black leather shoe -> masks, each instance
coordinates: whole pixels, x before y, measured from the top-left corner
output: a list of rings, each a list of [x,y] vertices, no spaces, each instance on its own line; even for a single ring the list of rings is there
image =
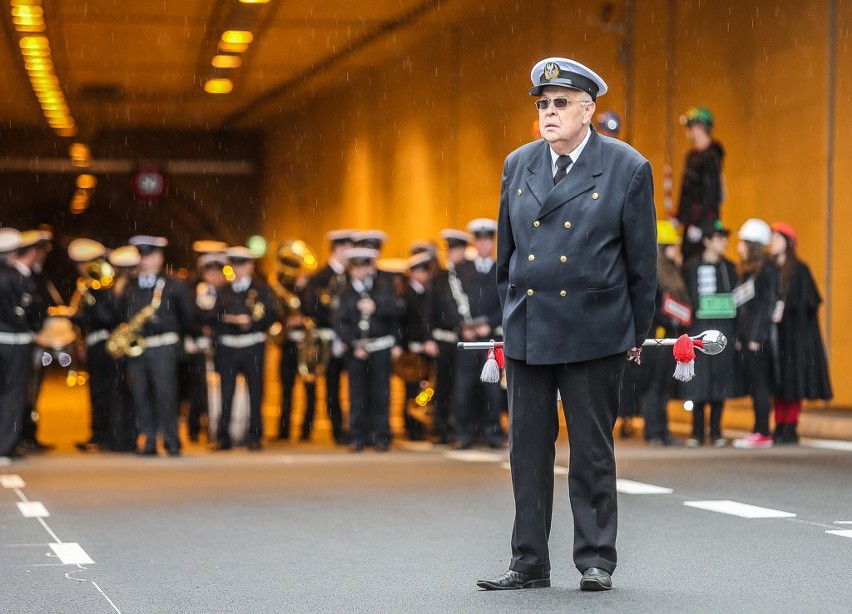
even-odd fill
[[[137,451],[137,455],[142,456],[157,456],[157,450],[154,448],[144,448],[141,450]]]
[[[580,584],[581,591],[600,591],[612,589],[612,582],[611,575],[607,572],[599,568],[592,567],[584,570]]]
[[[486,590],[509,590],[533,588],[546,588],[551,586],[550,576],[549,572],[539,575],[529,574],[509,569],[506,573],[499,577],[494,579],[477,580],[477,586]]]

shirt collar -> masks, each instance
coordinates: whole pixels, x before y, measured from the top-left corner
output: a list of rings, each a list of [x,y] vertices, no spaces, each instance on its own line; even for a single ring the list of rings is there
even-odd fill
[[[572,161],[572,165],[568,167],[566,173],[571,171],[575,163],[576,163],[590,138],[592,130],[589,128],[585,137],[578,147],[576,148],[568,154]],[[557,171],[556,161],[560,154],[558,154],[550,147],[549,149],[551,156],[552,175],[555,175]]]
[[[333,257],[328,260],[329,265],[335,274],[339,275],[343,274],[345,270],[345,266],[340,262]]]

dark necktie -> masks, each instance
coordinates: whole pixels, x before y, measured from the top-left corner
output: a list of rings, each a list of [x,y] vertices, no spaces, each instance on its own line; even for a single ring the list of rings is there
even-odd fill
[[[558,184],[567,174],[567,169],[573,162],[569,155],[559,155],[556,161],[557,171],[554,177],[554,185]]]

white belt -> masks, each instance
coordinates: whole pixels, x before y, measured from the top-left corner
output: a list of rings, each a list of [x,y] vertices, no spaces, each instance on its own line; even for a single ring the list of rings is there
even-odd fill
[[[432,337],[437,341],[448,343],[456,343],[458,340],[458,335],[454,332],[449,330],[441,329],[432,329]]]
[[[287,339],[293,342],[298,343],[304,340],[305,334],[303,330],[295,330],[287,333]]]
[[[254,333],[250,333],[238,335],[221,335],[218,339],[218,343],[223,346],[231,348],[244,348],[263,343],[266,341],[266,332],[256,332]]]
[[[336,339],[336,334],[334,330],[330,328],[318,328],[314,330],[315,336],[324,341],[332,341]],[[295,330],[287,333],[287,339],[297,343],[303,341],[305,337],[305,330]]]
[[[363,349],[369,353],[375,352],[390,348],[394,346],[396,341],[394,335],[387,335],[382,337],[371,339],[357,340],[353,342],[354,347]]]
[[[163,334],[146,337],[144,339],[146,349],[147,348],[156,348],[175,344],[179,342],[180,336],[175,332],[162,333]]]
[[[88,347],[94,346],[98,343],[105,341],[110,337],[110,331],[106,329],[100,329],[88,334],[85,338],[85,342]]]
[[[7,345],[26,345],[33,342],[34,336],[32,332],[17,333],[0,332],[0,344]]]
[[[416,341],[412,341],[408,343],[408,347],[409,351],[416,353],[425,353],[425,347],[423,342]]]

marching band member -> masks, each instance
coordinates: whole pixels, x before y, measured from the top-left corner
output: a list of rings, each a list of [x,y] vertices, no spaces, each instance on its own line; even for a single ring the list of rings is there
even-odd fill
[[[316,326],[321,332],[328,334],[333,332],[332,305],[335,297],[347,284],[347,273],[345,252],[353,246],[352,240],[355,230],[341,229],[328,232],[326,237],[331,247],[331,253],[325,266],[310,278],[306,287],[303,308],[306,316],[313,318]],[[340,399],[340,376],[344,369],[343,351],[339,339],[333,339],[331,355],[325,370],[326,394],[326,411],[332,427],[332,433],[335,443],[344,444],[347,440],[347,434],[343,423]]]
[[[226,450],[232,447],[229,431],[232,405],[236,387],[236,376],[241,373],[245,376],[249,397],[250,413],[246,447],[250,450],[260,450],[262,446],[262,401],[264,389],[265,342],[268,328],[278,319],[275,301],[268,284],[254,273],[255,267],[254,255],[247,247],[228,247],[226,254],[234,273],[234,281],[223,286],[217,297],[213,313],[215,319],[212,324],[215,344],[215,367],[221,378],[221,412],[217,443],[213,449]]]
[[[491,219],[481,218],[469,222],[467,229],[474,239],[477,255],[476,261],[465,260],[454,268],[460,284],[459,300],[462,304],[460,311],[462,316],[461,337],[463,341],[483,341],[502,338],[502,311],[497,290],[495,261],[493,257],[497,222]],[[482,383],[479,378],[486,357],[483,353],[467,352],[458,349],[456,358],[455,409],[457,448],[468,449],[475,443],[478,434],[489,447],[498,448],[504,446],[505,438],[500,422],[501,415],[506,406],[506,394],[502,387]],[[477,399],[485,399],[481,417],[476,413]]]
[[[19,438],[30,370],[33,332],[39,328],[45,316],[46,308],[36,301],[31,265],[36,257],[34,247],[21,248],[21,232],[11,228],[0,228],[0,456],[19,456],[23,453],[17,447]]]
[[[178,381],[178,349],[182,334],[191,331],[193,314],[187,288],[182,282],[163,272],[164,249],[169,242],[163,237],[138,235],[130,238],[129,244],[136,247],[140,255],[137,279],[126,284],[119,311],[125,324],[114,331],[108,341],[107,349],[116,357],[127,355],[127,372],[138,417],[138,426],[145,439],[140,455],[153,456],[157,455],[157,434],[161,432],[165,449],[170,456],[180,456],[181,444],[178,433],[179,398]]]
[[[345,357],[350,386],[350,443],[353,451],[360,453],[372,438],[377,451],[384,452],[390,448],[389,412],[392,347],[398,355],[400,349],[395,346],[400,310],[391,275],[378,275],[375,264],[379,252],[375,249],[354,247],[347,251],[350,280],[338,297],[335,315],[335,329],[346,350]]]

